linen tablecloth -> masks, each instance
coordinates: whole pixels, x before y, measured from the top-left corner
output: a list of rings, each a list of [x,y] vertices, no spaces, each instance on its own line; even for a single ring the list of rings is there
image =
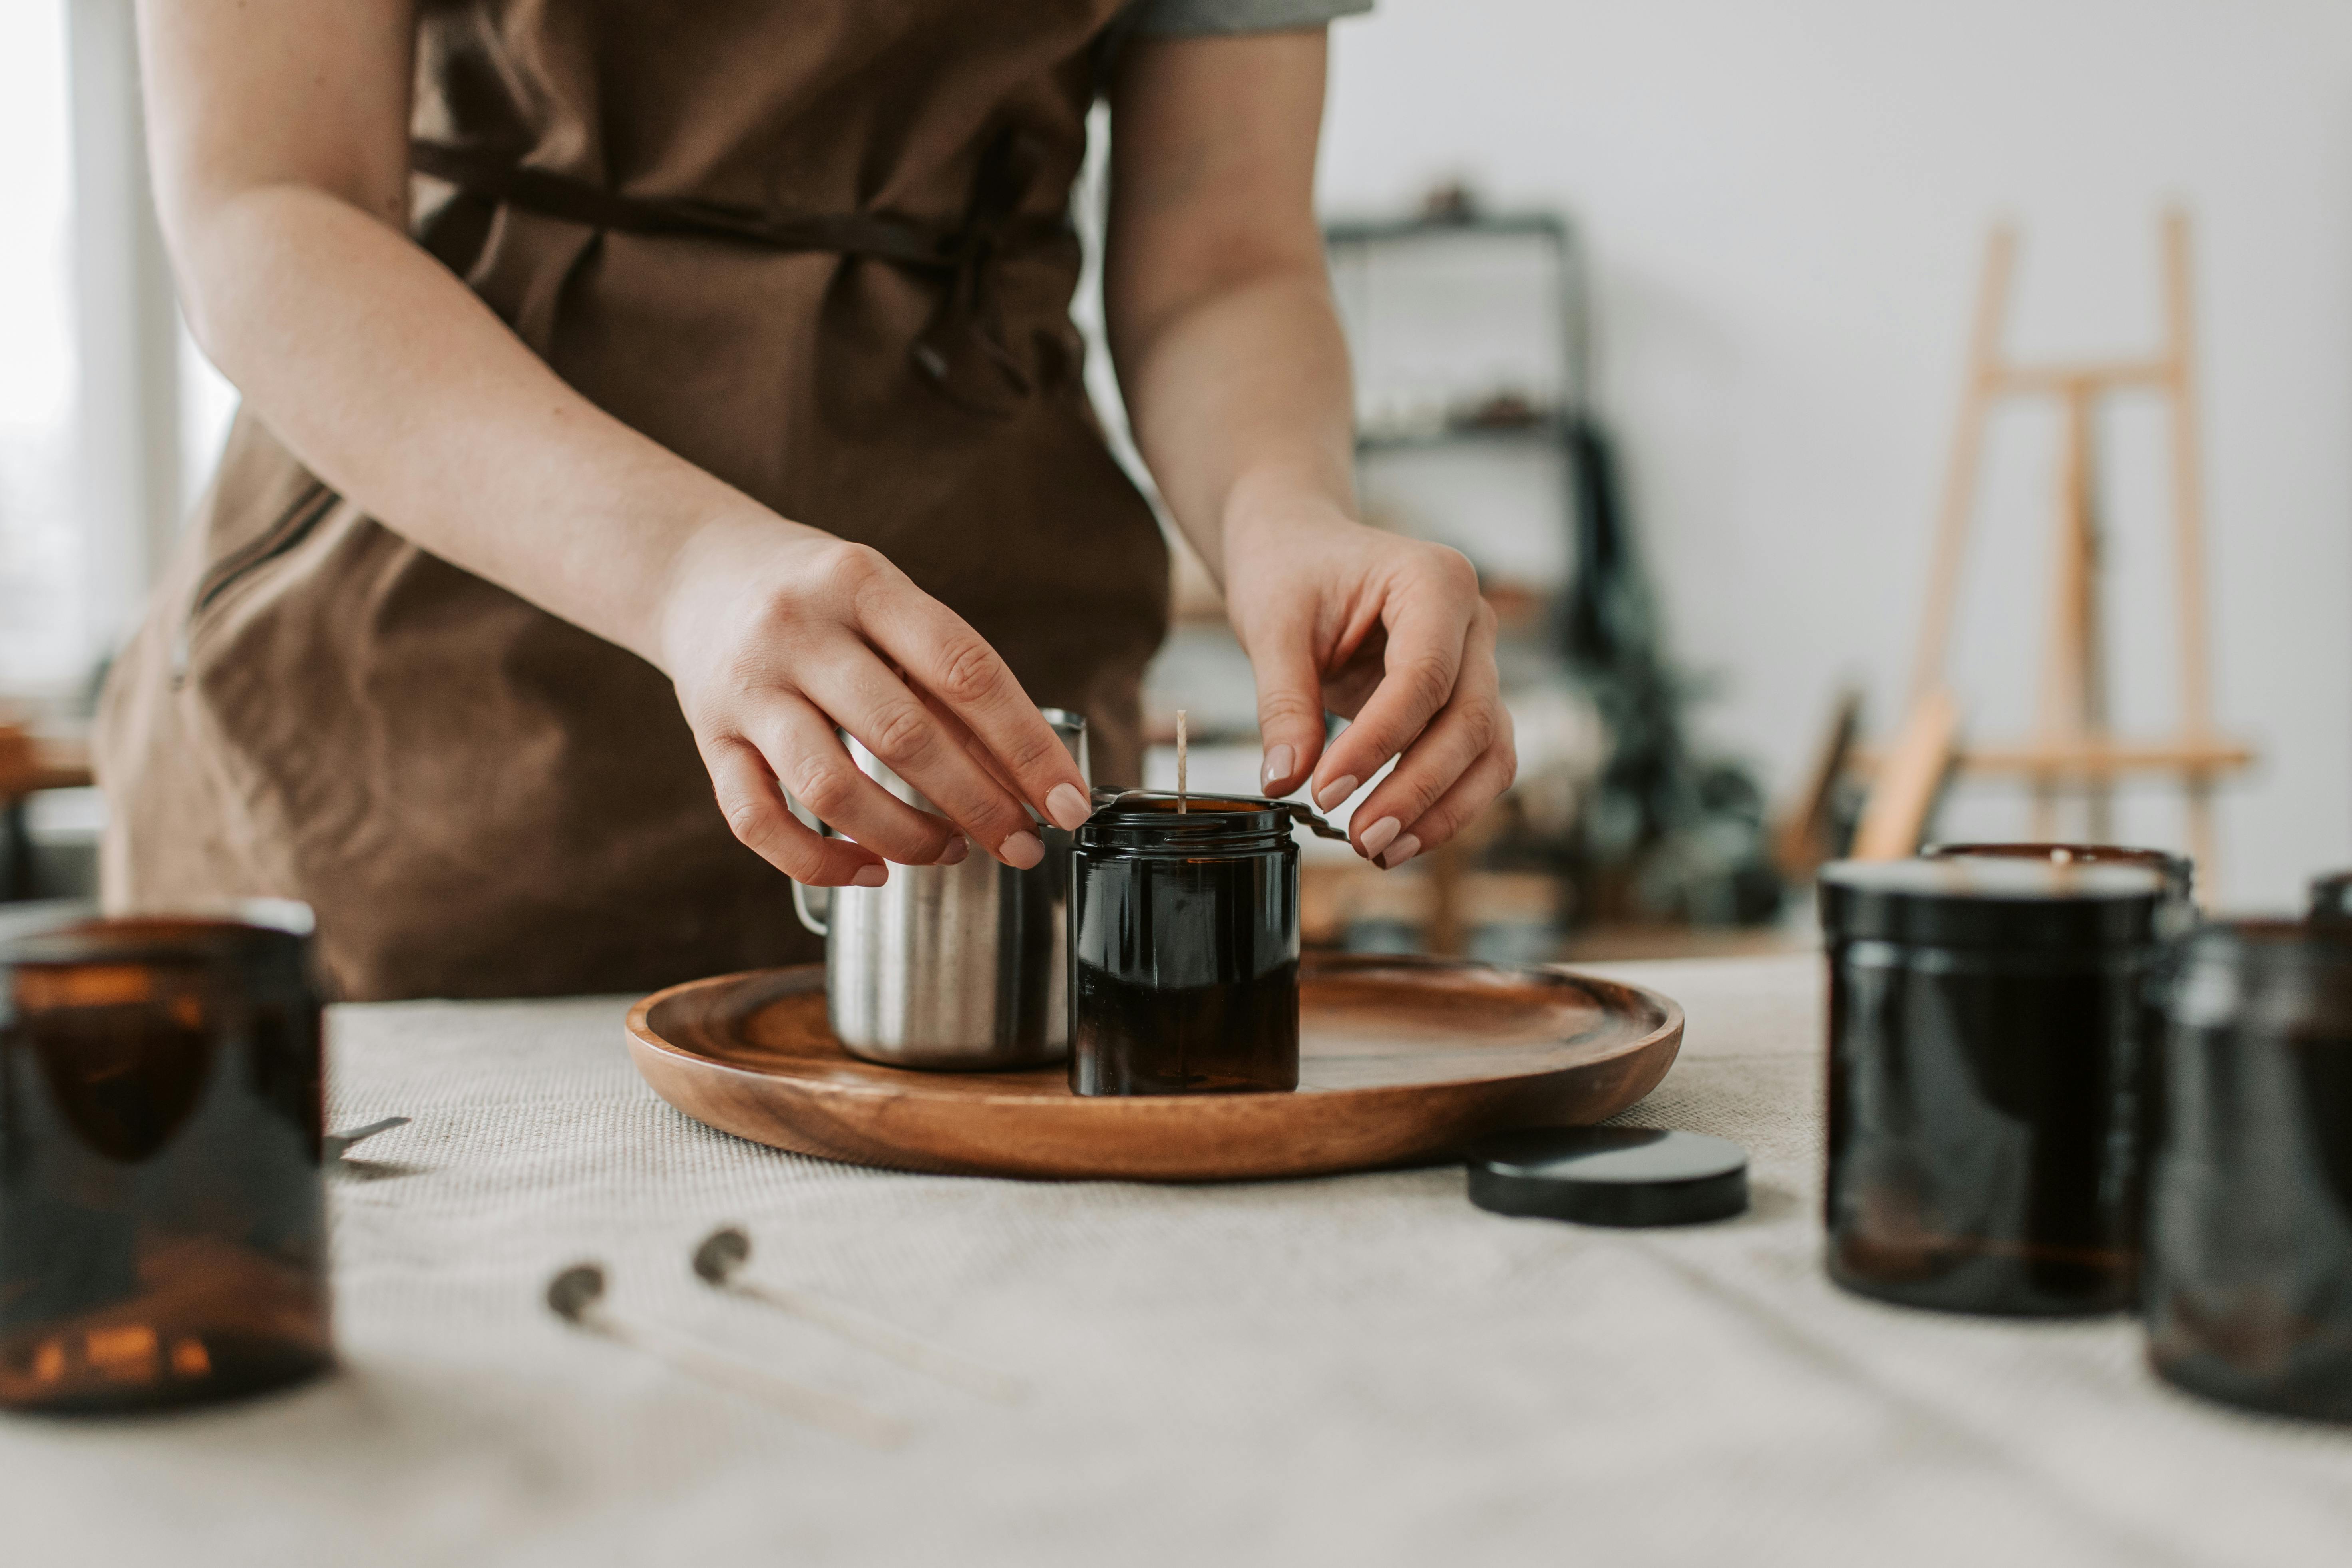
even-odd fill
[[[1247,1185],[1049,1184],[878,1173],[773,1152],[701,1128],[658,1101],[632,1073],[620,1040],[625,1000],[345,1006],[332,1017],[332,1124],[413,1115],[333,1183],[341,1375],[299,1393],[214,1412],[110,1424],[0,1419],[0,1564],[121,1563],[1153,1563],[2261,1564],[2352,1562],[2352,1436],[2206,1406],[2154,1382],[2129,1321],[2027,1325],[1911,1312],[1843,1296],[1821,1274],[1819,956],[1601,966],[1677,997],[1690,1020],[1680,1063],[1628,1121],[1722,1134],[1751,1151],[1755,1204],[1745,1218],[1679,1230],[1615,1231],[1489,1215],[1468,1205],[1458,1167]],[[541,1301],[552,1270],[592,1257],[609,1268],[615,1315],[666,1327],[913,1422],[917,1436],[897,1451],[874,1452],[555,1321]],[[690,1247],[723,1220],[750,1231],[753,1276],[861,1306],[1027,1378],[1029,1397],[1011,1408],[979,1400],[691,1278]]]

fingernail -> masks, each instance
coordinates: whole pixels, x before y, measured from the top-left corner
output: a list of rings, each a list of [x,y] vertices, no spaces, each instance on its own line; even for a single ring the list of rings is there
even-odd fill
[[[1016,868],[1025,869],[1035,866],[1043,859],[1044,848],[1041,839],[1032,832],[1021,831],[1009,836],[1001,844],[998,853],[1001,859]]]
[[[962,863],[970,853],[970,842],[961,835],[954,835],[934,863],[944,866],[951,866]]]
[[[1385,816],[1366,828],[1361,835],[1362,851],[1370,858],[1377,858],[1396,837],[1402,827],[1401,820],[1392,816]]]
[[[1078,789],[1067,784],[1055,785],[1046,797],[1048,814],[1056,825],[1066,830],[1074,831],[1084,824],[1092,815],[1091,804]]]
[[[1328,784],[1316,797],[1319,809],[1328,813],[1345,801],[1357,788],[1359,781],[1354,775],[1348,775]]]
[[[1394,869],[1412,858],[1420,851],[1421,844],[1416,836],[1407,835],[1396,840],[1386,856],[1382,857],[1381,862],[1384,868]]]
[[[1278,744],[1266,752],[1261,776],[1262,787],[1270,789],[1277,780],[1286,779],[1294,769],[1296,754],[1294,748],[1287,744]]]
[[[879,888],[886,884],[887,878],[887,868],[880,865],[870,865],[860,868],[855,874],[852,880],[854,886],[867,888]]]

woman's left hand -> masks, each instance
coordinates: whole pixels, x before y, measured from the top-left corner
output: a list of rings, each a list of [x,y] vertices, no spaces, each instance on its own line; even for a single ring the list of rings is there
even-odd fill
[[[1104,270],[1106,320],[1131,427],[1170,511],[1224,586],[1229,616],[1256,672],[1266,792],[1283,795],[1308,780],[1311,798],[1327,811],[1397,762],[1352,815],[1351,837],[1361,853],[1392,868],[1455,834],[1511,784],[1517,763],[1496,666],[1496,620],[1459,552],[1367,528],[1351,516],[1355,397],[1312,195],[1328,46],[1321,28],[1244,36],[1137,39],[1122,49],[1112,87],[1112,176]],[[1327,710],[1355,721],[1325,752]]]
[[[1360,853],[1391,869],[1447,839],[1483,812],[1514,781],[1516,763],[1512,723],[1500,695],[1495,613],[1479,595],[1475,568],[1456,551],[1375,530],[1352,520],[1326,500],[1301,497],[1276,514],[1226,529],[1223,561],[1228,614],[1256,675],[1265,791],[1279,797],[1308,779],[1311,800],[1328,813],[1350,796],[1393,758],[1398,765],[1352,812],[1350,836]],[[1354,721],[1324,749],[1327,710]]]

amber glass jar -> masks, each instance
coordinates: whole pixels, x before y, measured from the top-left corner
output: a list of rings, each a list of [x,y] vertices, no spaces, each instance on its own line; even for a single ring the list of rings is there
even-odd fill
[[[1291,1090],[1298,1083],[1298,857],[1287,813],[1274,802],[1245,797],[1188,797],[1181,812],[1175,797],[1132,791],[1102,805],[1076,833],[1073,859],[1070,1086],[1080,1095],[1133,1095]]]
[[[2003,1314],[2069,1314],[2120,1310],[2131,1301],[2137,1270],[2138,1081],[2154,1020],[2147,988],[2166,886],[2160,872],[2135,866],[2053,864],[2030,858],[1955,858],[1830,866],[1820,880],[1830,975],[1826,1215],[1830,1276],[1856,1292],[1924,1308]]]
[[[2152,1363],[2166,1379],[2218,1400],[2285,1413],[2352,1422],[2352,944],[2284,921],[2208,924],[2184,946],[2168,993],[2150,1159],[2146,1310]]]
[[[89,922],[0,945],[0,1408],[58,1413],[133,1410],[233,1397],[303,1380],[331,1364],[321,1157],[321,1016],[300,932],[226,920],[145,919]]]

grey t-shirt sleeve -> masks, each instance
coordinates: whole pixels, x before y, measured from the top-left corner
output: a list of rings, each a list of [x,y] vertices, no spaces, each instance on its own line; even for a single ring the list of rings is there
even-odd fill
[[[1374,0],[1134,0],[1120,19],[1121,26],[1140,35],[1163,37],[1245,33],[1320,27],[1337,17],[1370,11]]]

